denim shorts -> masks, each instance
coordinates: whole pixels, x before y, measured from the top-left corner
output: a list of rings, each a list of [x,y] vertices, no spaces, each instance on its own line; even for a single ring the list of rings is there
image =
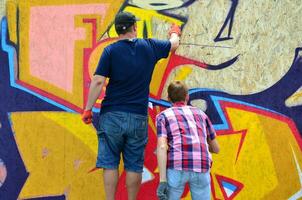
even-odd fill
[[[209,200],[211,199],[210,172],[203,173],[187,171],[183,171],[170,169],[167,169],[167,173],[168,191],[168,199],[171,200],[177,200],[181,199],[182,194],[184,190],[185,185],[188,181],[191,194],[192,200]]]
[[[115,111],[113,112],[107,112],[101,115],[99,120],[98,139],[98,154],[97,158],[96,167],[100,168],[111,169],[117,169],[119,165],[120,160],[120,156],[122,153],[124,165],[125,170],[139,173],[143,172],[144,157],[144,153],[145,149],[148,139],[148,120],[147,116],[138,114]]]

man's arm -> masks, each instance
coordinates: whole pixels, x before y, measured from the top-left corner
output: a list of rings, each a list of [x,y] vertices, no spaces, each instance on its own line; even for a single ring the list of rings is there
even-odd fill
[[[176,50],[178,48],[179,44],[180,37],[175,33],[172,33],[170,39],[169,39],[171,43],[171,47],[170,51],[172,52]]]
[[[84,112],[82,114],[82,119],[84,123],[89,124],[92,122],[92,108],[99,96],[105,83],[106,77],[99,75],[94,75],[92,80],[90,86],[88,97],[88,98]]]
[[[171,52],[176,50],[178,48],[179,44],[180,37],[181,33],[181,31],[180,27],[174,24],[173,24],[170,29],[169,33],[170,37],[169,41],[171,42],[171,48],[170,50]]]
[[[86,105],[85,110],[91,110],[96,101],[100,95],[101,92],[105,82],[106,78],[106,77],[99,75],[94,75],[91,82],[89,91],[88,98]]]
[[[99,96],[105,83],[106,77],[99,75],[94,75],[94,76],[91,82],[89,91],[88,98],[84,112],[82,114],[82,119],[84,123],[89,124],[92,122],[92,108]]]
[[[159,170],[160,178],[160,182],[165,182],[167,181],[166,176],[167,157],[167,138],[163,137],[159,137],[157,141],[157,157]]]

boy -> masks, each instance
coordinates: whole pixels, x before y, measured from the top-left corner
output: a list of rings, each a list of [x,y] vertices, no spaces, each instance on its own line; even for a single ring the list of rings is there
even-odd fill
[[[159,114],[156,119],[156,124],[158,137],[157,152],[157,156],[160,174],[160,183],[157,190],[158,199],[180,200],[185,185],[188,181],[190,188],[191,196],[193,200],[210,200],[211,193],[210,184],[210,170],[212,161],[210,152],[215,153],[219,153],[219,146],[216,139],[216,133],[208,117],[201,109],[187,105],[188,95],[188,90],[184,83],[176,81],[170,84],[168,88],[168,99],[173,105],[171,108],[167,109]]]

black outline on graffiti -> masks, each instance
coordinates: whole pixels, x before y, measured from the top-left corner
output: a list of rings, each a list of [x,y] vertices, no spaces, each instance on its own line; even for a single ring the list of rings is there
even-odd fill
[[[235,12],[238,4],[238,0],[231,0],[232,3],[230,9],[226,18],[220,30],[217,35],[214,39],[215,42],[223,41],[233,39],[231,36],[231,33],[233,25]],[[221,37],[221,35],[224,31],[227,26],[228,24],[228,32],[227,37]]]

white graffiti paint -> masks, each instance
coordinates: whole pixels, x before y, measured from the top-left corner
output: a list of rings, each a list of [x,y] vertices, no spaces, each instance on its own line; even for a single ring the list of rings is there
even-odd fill
[[[185,3],[189,1],[187,0],[131,0],[128,2],[130,5],[134,5],[137,6],[141,8],[153,10],[163,10],[177,8],[181,6]]]

